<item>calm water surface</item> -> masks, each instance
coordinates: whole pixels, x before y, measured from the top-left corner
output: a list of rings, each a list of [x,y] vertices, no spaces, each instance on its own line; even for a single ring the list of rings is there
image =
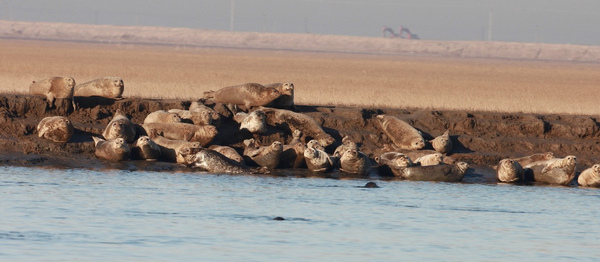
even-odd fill
[[[318,260],[325,261],[440,260],[462,261],[467,260],[600,260],[600,190],[570,187],[522,186],[498,184],[438,183],[375,180],[381,188],[361,188],[368,180],[355,179],[351,180],[315,178],[218,175],[185,173],[75,170],[40,169],[16,167],[0,167],[0,202],[2,213],[0,223],[0,261],[40,260],[49,261],[80,260],[175,261],[197,260],[218,261]],[[274,217],[284,217],[284,221],[275,221]]]

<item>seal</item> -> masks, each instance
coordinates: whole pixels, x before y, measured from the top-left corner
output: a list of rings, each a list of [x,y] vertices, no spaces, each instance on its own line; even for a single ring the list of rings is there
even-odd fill
[[[267,134],[267,129],[266,116],[263,110],[257,109],[248,114],[241,112],[237,113],[233,119],[237,122],[241,124],[239,130],[246,130],[253,134]]]
[[[124,138],[127,143],[132,143],[135,141],[136,133],[135,128],[130,120],[125,115],[120,109],[117,109],[113,117],[104,130],[102,134],[105,140],[109,140],[117,138]]]
[[[465,174],[469,167],[469,165],[465,162],[458,162],[452,165],[444,164],[437,165],[431,166],[419,166],[399,167],[391,168],[395,176],[401,179],[413,181],[428,181],[451,182],[459,182],[463,180]]]
[[[95,96],[116,99],[122,98],[122,94],[124,90],[124,83],[121,77],[103,77],[96,79],[75,86],[74,91],[74,96],[79,97],[90,97]]]
[[[118,138],[107,140],[98,137],[92,136],[95,144],[95,155],[99,158],[114,162],[128,160],[130,156],[130,147],[123,138]]]
[[[178,109],[171,109],[167,112],[176,114],[179,116],[180,120],[179,122],[185,122],[182,120],[190,120],[187,122],[190,122],[196,125],[212,125],[213,123],[213,118],[212,114],[208,111],[205,110],[201,111],[194,111]]]
[[[301,113],[297,113],[289,110],[261,107],[260,109],[265,112],[267,119],[267,124],[286,130],[292,133],[296,130],[300,130],[305,136],[305,141],[311,139],[306,139],[307,136],[317,140],[325,147],[331,145],[335,140],[331,135],[327,134],[316,120],[309,116]]]
[[[312,148],[317,149],[323,151],[325,151],[325,149],[323,145],[318,141],[314,139],[313,139],[308,142],[307,141],[306,147],[308,148]]]
[[[414,163],[416,164],[420,164],[421,166],[425,166],[438,165],[444,163],[443,158],[445,157],[440,153],[432,153],[434,154],[430,154],[422,156],[416,159],[415,159]]]
[[[414,164],[409,156],[399,152],[391,151],[393,152],[386,152],[377,157],[374,158],[378,165],[378,173],[383,176],[394,176],[394,175],[391,169],[393,168],[402,167],[413,166]]]
[[[304,152],[306,147],[302,142],[298,142],[296,143],[292,143],[283,146],[283,150],[280,161],[279,168],[299,168],[305,166]]]
[[[253,139],[248,139],[243,141],[246,147],[243,153],[244,157],[246,155],[245,162],[272,169],[278,167],[283,149],[281,142],[277,141],[268,146],[261,146]]]
[[[160,148],[149,136],[140,136],[134,143],[131,148],[131,155],[132,159],[152,161],[156,161],[160,156],[161,153]]]
[[[263,174],[269,172],[264,168],[252,168],[241,164],[213,150],[205,148],[199,149],[199,151],[193,154],[189,154],[189,149],[182,150],[182,155],[186,158],[186,162],[188,165],[192,165],[210,173],[224,173],[239,174],[243,173],[252,174]]]
[[[431,141],[432,146],[434,150],[442,154],[447,154],[451,151],[452,147],[452,142],[449,135],[449,130],[446,130],[443,134],[435,138]]]
[[[53,142],[64,143],[68,142],[71,138],[74,132],[74,128],[71,122],[68,118],[61,116],[51,116],[43,118],[38,124],[37,127],[38,137],[47,139],[53,141]]]
[[[211,125],[198,126],[193,124],[185,123],[150,123],[142,125],[143,127],[149,135],[151,129],[155,129],[158,134],[161,134],[166,138],[177,140],[183,140],[193,142],[199,142],[203,146],[207,146],[214,138],[218,133],[217,128]]]
[[[364,176],[368,176],[370,174],[371,164],[369,158],[363,153],[354,149],[348,149],[341,155],[340,162],[340,170],[347,173],[356,174]]]
[[[213,150],[229,158],[234,161],[239,163],[245,166],[245,162],[242,156],[233,148],[229,146],[214,145],[210,145],[209,149]]]
[[[308,169],[313,172],[331,172],[334,168],[334,163],[331,157],[324,151],[318,149],[307,147],[304,152],[304,156]]]
[[[182,118],[178,115],[179,114],[169,112],[162,110],[157,110],[147,115],[145,119],[144,120],[143,124],[156,123],[180,123]]]
[[[342,157],[342,155],[350,149],[354,149],[354,150],[358,151],[358,146],[355,142],[351,141],[349,137],[348,136],[344,136],[342,139],[342,144],[336,148],[334,152],[333,157],[338,158],[338,159]]]
[[[34,95],[38,95],[45,96],[48,103],[50,107],[54,106],[55,99],[70,99],[75,109],[75,104],[73,99],[74,89],[76,83],[74,77],[51,77],[53,78],[46,79],[39,81],[34,81],[30,84],[29,89],[30,94]]]
[[[226,87],[216,91],[212,91],[204,92],[203,99],[212,99],[217,103],[231,104],[235,105],[242,106],[247,110],[254,106],[265,106],[270,105],[273,101],[281,96],[281,94],[276,88],[266,87],[257,83],[247,83],[245,84]]]
[[[579,185],[585,187],[600,187],[600,164],[594,164],[592,167],[588,168],[581,172],[577,180]]]
[[[151,129],[148,133],[150,139],[156,143],[160,147],[161,158],[165,159],[168,161],[183,164],[187,162],[181,154],[182,149],[187,148],[189,152],[187,153],[190,154],[196,151],[202,147],[199,142],[191,142],[183,140],[174,140],[163,137],[158,135],[158,133],[155,129]]]
[[[383,131],[392,141],[395,146],[399,149],[404,149],[415,150],[422,149],[425,145],[424,139],[419,131],[406,122],[397,118],[392,116],[382,115],[378,115],[377,118]]]
[[[518,158],[511,158],[516,161],[523,167],[527,166],[535,162],[541,161],[550,160],[555,158],[553,153],[551,152],[548,152],[544,153],[538,153]]]
[[[503,159],[500,160],[496,171],[497,177],[500,182],[511,183],[519,182],[523,182],[525,178],[524,170],[517,160],[509,159]]]
[[[221,117],[219,113],[215,110],[214,109],[207,106],[198,101],[196,101],[191,103],[189,108],[188,110],[192,112],[206,112],[211,115],[212,119],[211,123],[209,124],[219,127],[221,123]]]
[[[570,155],[564,158],[555,158],[548,160],[534,162],[524,167],[525,168],[530,168],[533,172],[533,177],[534,181],[539,182],[558,185],[569,185],[574,178],[576,169],[577,159],[574,155]]]
[[[265,85],[265,87],[269,88],[274,88],[278,90],[281,94],[281,96],[273,101],[272,104],[273,107],[291,110],[295,110],[294,99],[294,84],[291,82],[284,82],[282,83],[274,83]]]

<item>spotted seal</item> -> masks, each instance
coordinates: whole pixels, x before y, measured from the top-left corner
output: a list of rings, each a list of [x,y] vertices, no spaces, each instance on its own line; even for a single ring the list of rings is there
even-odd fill
[[[182,119],[178,114],[165,111],[166,110],[157,110],[147,115],[145,119],[144,120],[143,124],[156,123],[180,123]]]
[[[116,99],[122,98],[122,95],[124,91],[124,83],[121,77],[102,77],[91,81],[76,85],[74,89],[74,96],[79,97],[90,97],[95,96]]]
[[[54,142],[64,143],[68,142],[71,138],[74,132],[74,128],[71,122],[68,118],[61,116],[51,116],[43,118],[38,124],[37,127],[38,137],[43,138],[50,140]]]
[[[135,141],[136,133],[134,125],[120,109],[117,109],[113,117],[104,130],[102,134],[105,140],[109,140],[117,138],[124,138],[127,143],[132,143]]]
[[[267,129],[266,116],[263,110],[258,109],[248,113],[239,112],[235,115],[234,120],[240,124],[239,130],[246,130],[253,134],[267,134]]]
[[[523,182],[525,178],[524,174],[524,170],[519,162],[513,159],[504,159],[500,160],[496,170],[496,174],[499,181],[502,182],[508,183]]]
[[[247,83],[241,85],[231,86],[220,89],[216,91],[209,91],[204,93],[203,99],[212,99],[217,103],[230,104],[242,106],[247,110],[254,106],[265,106],[270,105],[273,101],[281,96],[281,94],[276,88],[266,87],[257,83]]]
[[[425,166],[438,165],[444,163],[443,158],[445,157],[440,153],[434,153],[432,154],[428,154],[420,157],[414,160],[415,165],[416,164],[420,164],[421,166]]]
[[[233,160],[234,161],[239,163],[245,165],[245,162],[242,156],[233,148],[229,146],[216,145],[212,145],[208,148],[222,154],[223,155]]]
[[[304,156],[306,164],[309,170],[313,172],[331,172],[334,168],[334,162],[330,156],[324,151],[315,148],[307,147],[304,152]]]
[[[432,146],[434,150],[442,154],[449,154],[452,149],[452,142],[449,135],[449,130],[446,130],[443,134],[434,138],[431,142]]]
[[[194,154],[190,154],[188,149],[184,149],[182,153],[186,159],[186,163],[202,169],[203,170],[212,173],[226,173],[239,174],[243,173],[252,174],[263,174],[269,171],[265,168],[252,168],[239,163],[213,150],[205,148],[203,148]]]
[[[195,151],[198,149],[202,148],[200,142],[191,142],[183,140],[177,140],[169,139],[159,135],[157,131],[153,129],[151,129],[148,134],[151,140],[155,142],[160,148],[161,158],[171,162],[177,162],[175,163],[185,164],[185,160],[181,154],[182,148],[188,148]],[[190,154],[193,152],[187,152]]]
[[[396,177],[406,180],[415,181],[428,181],[451,182],[458,182],[462,181],[469,167],[469,165],[465,162],[458,162],[452,165],[444,164],[429,166],[420,166],[398,167],[392,168],[392,171]]]
[[[577,159],[576,156],[570,155],[564,158],[555,158],[548,160],[534,162],[528,165],[524,166],[524,168],[528,168],[532,170],[533,176],[534,181],[539,182],[558,185],[569,185],[572,180],[574,179],[576,172]]]
[[[371,168],[371,164],[369,158],[363,153],[355,149],[349,148],[341,156],[340,161],[339,159],[340,165],[340,171],[348,173],[356,174],[364,176],[369,176]]]
[[[128,160],[130,156],[130,147],[123,138],[118,138],[107,140],[98,137],[92,136],[95,144],[95,155],[99,158],[115,162],[121,161]]]
[[[281,96],[273,101],[272,104],[273,107],[291,110],[295,110],[294,99],[294,84],[291,82],[285,82],[281,83],[274,83],[265,85],[268,89],[269,87],[277,89],[281,94]]]
[[[600,187],[600,164],[594,164],[592,167],[588,168],[581,172],[579,176],[577,181],[580,186],[587,187]]]
[[[186,123],[150,123],[142,125],[148,134],[152,128],[153,129],[166,138],[177,140],[183,140],[193,142],[200,142],[201,146],[206,146],[215,138],[218,132],[215,126],[209,125],[200,126],[192,124]]]
[[[70,99],[75,109],[75,104],[73,99],[74,89],[76,83],[74,77],[53,77],[38,81],[34,81],[30,84],[29,89],[30,94],[34,95],[38,95],[45,96],[48,103],[51,107],[55,105],[55,99]]]
[[[373,158],[378,165],[378,173],[383,176],[394,176],[394,175],[391,169],[397,167],[405,167],[414,165],[410,157],[405,154],[398,152],[392,151],[383,153],[378,157]]]
[[[198,125],[212,125],[214,121],[213,115],[209,111],[205,110],[201,111],[194,111],[179,109],[171,109],[167,112],[177,114],[180,118],[182,120],[188,120],[192,122],[193,124]],[[181,122],[185,122],[183,121],[178,121]]]
[[[382,115],[378,115],[377,119],[383,131],[392,141],[395,146],[399,149],[408,149],[413,150],[422,149],[425,145],[424,139],[419,131],[406,122],[397,118],[392,116]]]
[[[267,119],[267,124],[287,130],[291,133],[297,130],[301,130],[306,139],[307,136],[317,140],[325,147],[331,145],[335,140],[331,135],[327,134],[316,120],[309,116],[301,113],[297,113],[289,110],[261,107],[260,109],[265,112]]]
[[[244,156],[246,156],[245,161],[248,163],[252,163],[259,166],[268,168],[273,169],[278,167],[283,149],[282,143],[278,141],[273,142],[268,146],[261,146],[253,139],[249,139],[244,141],[246,147],[243,153]]]
[[[161,153],[160,148],[149,136],[140,136],[134,143],[131,147],[131,155],[132,159],[144,160],[151,161],[155,161],[159,158]]]

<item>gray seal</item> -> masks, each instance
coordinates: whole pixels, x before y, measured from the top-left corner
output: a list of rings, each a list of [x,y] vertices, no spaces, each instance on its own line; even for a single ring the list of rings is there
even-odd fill
[[[187,149],[184,149],[182,153],[185,157],[188,164],[201,169],[208,172],[213,173],[222,173],[243,174],[241,173],[250,174],[261,174],[268,173],[268,169],[267,171],[266,168],[252,168],[241,164],[215,151],[210,149],[203,148],[194,154],[190,154]]]
[[[564,158],[556,158],[548,160],[534,162],[524,167],[532,170],[533,172],[534,181],[539,182],[557,185],[569,185],[574,178],[576,174],[577,157],[570,155]]]

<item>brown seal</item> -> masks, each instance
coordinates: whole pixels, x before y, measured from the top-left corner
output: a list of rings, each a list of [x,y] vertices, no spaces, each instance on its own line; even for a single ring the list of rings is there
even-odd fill
[[[191,122],[196,125],[212,125],[213,121],[213,116],[210,112],[205,110],[201,111],[194,111],[179,109],[171,109],[167,112],[177,114],[180,118],[182,120],[189,120],[188,122],[192,121]],[[181,122],[185,122],[183,121],[178,121]]]
[[[308,169],[313,172],[331,172],[334,168],[334,162],[332,158],[324,151],[315,148],[307,147],[304,152],[304,156]]]
[[[196,102],[192,102],[188,110],[192,112],[197,112],[195,113],[202,112],[207,112],[212,118],[212,120],[210,124],[219,127],[221,123],[221,117],[219,113],[214,109],[207,106],[198,101],[194,101]]]
[[[157,110],[147,115],[143,122],[144,124],[153,123],[180,123],[182,118],[177,114],[175,113],[168,112],[164,110]]]
[[[443,134],[435,138],[431,141],[432,146],[434,150],[442,154],[449,154],[452,148],[452,142],[449,135],[449,130],[446,130]]]
[[[301,113],[297,113],[289,110],[261,107],[261,108],[265,113],[267,117],[267,124],[280,128],[287,129],[292,133],[296,130],[300,130],[304,135],[306,141],[306,137],[311,137],[319,141],[320,144],[326,147],[332,144],[335,140],[332,136],[326,133],[316,120],[309,116]]]
[[[51,78],[39,81],[34,81],[30,84],[29,89],[30,94],[35,95],[40,95],[45,96],[50,106],[54,106],[55,99],[71,99],[72,103],[75,109],[73,98],[74,90],[76,83],[73,77],[53,77]]]
[[[600,164],[594,164],[592,167],[588,168],[581,172],[577,180],[579,185],[585,187],[600,187]]]
[[[247,83],[241,85],[226,87],[216,91],[209,91],[204,93],[204,99],[213,99],[217,103],[231,104],[245,107],[246,110],[254,106],[265,106],[270,105],[273,101],[281,96],[281,94],[276,88],[268,87],[255,83]]]
[[[431,154],[428,154],[415,159],[414,163],[416,164],[420,164],[421,166],[425,166],[438,165],[444,163],[443,158],[444,160],[444,156],[440,153],[435,153]]]
[[[450,165],[445,164],[430,166],[420,166],[400,167],[392,168],[394,175],[399,178],[412,181],[428,181],[451,182],[460,182],[464,177],[469,167],[468,163],[462,162],[457,162],[456,164]]]
[[[294,84],[290,82],[285,82],[281,83],[274,83],[265,85],[265,87],[269,87],[276,88],[281,94],[281,96],[272,102],[272,106],[278,108],[293,110],[295,109],[294,100]]]
[[[75,86],[74,91],[74,96],[79,97],[90,97],[95,96],[115,99],[122,98],[122,94],[124,90],[124,85],[123,80],[119,77],[104,77],[96,79]]]
[[[420,132],[406,122],[397,118],[392,116],[382,115],[378,115],[377,118],[380,124],[383,131],[390,139],[398,149],[408,149],[413,150],[422,149],[425,145],[424,140]]]
[[[378,165],[378,173],[383,176],[395,176],[391,170],[392,168],[401,167],[413,166],[414,164],[409,156],[405,154],[398,152],[393,151],[391,152],[386,152],[377,157],[374,158]]]
[[[574,178],[576,173],[577,157],[570,155],[564,158],[557,158],[546,160],[534,162],[524,167],[533,170],[533,175],[534,181],[539,182],[558,185],[569,185]]]
[[[128,160],[130,156],[130,147],[123,138],[118,138],[107,140],[95,136],[91,138],[93,138],[95,145],[95,155],[99,158],[114,162]]]
[[[161,158],[166,159],[167,161],[185,164],[185,160],[181,153],[182,149],[187,148],[196,151],[202,147],[199,142],[191,142],[183,140],[175,140],[169,139],[159,135],[155,129],[151,129],[148,134],[151,139],[160,147]]]
[[[166,138],[177,140],[183,140],[193,142],[200,142],[202,146],[207,146],[214,138],[218,133],[216,127],[209,125],[200,126],[192,124],[186,123],[150,123],[142,125],[143,127],[149,135],[151,129],[154,129],[160,134]]]
[[[265,168],[252,168],[239,163],[211,149],[202,148],[193,154],[188,154],[189,149],[184,149],[182,153],[186,159],[186,163],[194,166],[211,173],[227,173],[238,174],[242,173],[253,174],[258,174],[269,173]]]
[[[245,165],[245,162],[242,156],[233,148],[229,146],[213,145],[212,145],[208,148],[222,154],[223,155],[231,159],[236,162],[241,163],[239,164]]]
[[[74,132],[74,128],[71,122],[68,118],[61,116],[53,116],[49,117],[45,117],[38,123],[37,127],[38,137],[47,139],[51,140],[55,142],[64,143],[68,142],[71,138]]]
[[[249,139],[244,141],[246,147],[243,153],[243,155],[247,157],[245,162],[272,169],[278,167],[283,149],[281,142],[277,141],[268,146],[261,146],[253,139]]]
[[[281,156],[279,168],[299,168],[305,166],[304,152],[306,147],[302,142],[298,142],[296,143],[292,143],[283,146],[283,151]]]
[[[370,174],[371,164],[369,158],[363,153],[354,149],[348,149],[341,155],[340,162],[340,171],[348,173],[356,174],[364,176],[368,176]]]
[[[535,162],[541,161],[550,160],[555,158],[553,153],[551,152],[548,152],[544,153],[538,153],[518,158],[511,158],[516,161],[523,167],[527,166]]]
[[[523,182],[525,178],[524,175],[524,170],[517,160],[511,159],[504,159],[500,160],[496,171],[497,177],[500,182],[511,183],[519,182]]]
[[[253,134],[263,134],[267,133],[267,129],[266,116],[263,110],[258,109],[248,113],[239,112],[235,115],[234,120],[240,124],[239,130],[244,130],[244,129]]]
[[[134,143],[131,148],[131,155],[132,159],[145,160],[150,161],[154,161],[159,158],[161,153],[160,148],[149,136],[140,136]]]
[[[113,117],[104,130],[102,134],[105,140],[109,140],[117,138],[124,138],[127,143],[134,143],[136,135],[135,128],[132,122],[125,115],[120,109],[117,109]]]
[[[323,145],[318,141],[314,139],[313,139],[306,143],[306,147],[308,148],[312,148],[317,149],[323,151],[325,151],[325,149]]]

